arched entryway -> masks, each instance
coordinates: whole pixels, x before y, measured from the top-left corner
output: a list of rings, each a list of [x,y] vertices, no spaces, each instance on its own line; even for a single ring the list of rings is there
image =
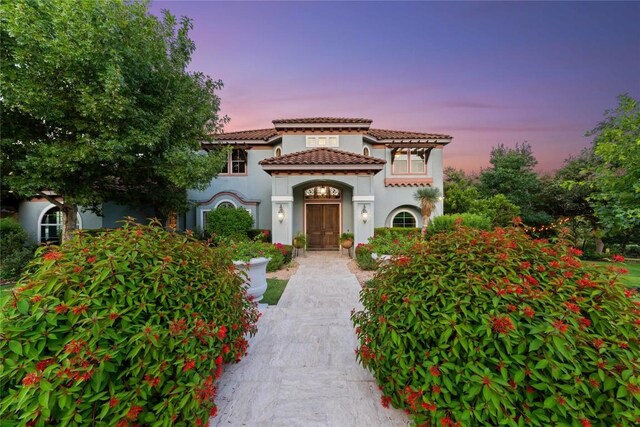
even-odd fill
[[[339,238],[342,229],[343,201],[343,191],[339,188],[331,185],[321,184],[316,185],[312,185],[304,189],[303,193],[304,201],[304,221],[307,238],[307,248],[310,250],[335,250],[339,248]]]

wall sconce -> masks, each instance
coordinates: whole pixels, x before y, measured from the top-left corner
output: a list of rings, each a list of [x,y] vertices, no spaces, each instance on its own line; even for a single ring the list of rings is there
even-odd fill
[[[277,213],[277,217],[279,222],[281,223],[283,222],[285,217],[285,213],[283,208],[281,204]]]
[[[364,223],[366,223],[368,219],[368,211],[366,210],[366,206],[364,206],[361,212],[361,216]]]

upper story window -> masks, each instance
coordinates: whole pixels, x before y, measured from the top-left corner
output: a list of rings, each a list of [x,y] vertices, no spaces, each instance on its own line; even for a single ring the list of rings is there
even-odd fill
[[[369,147],[364,147],[363,150],[363,155],[368,156],[370,156],[370,151]]]
[[[247,173],[247,152],[243,149],[234,148],[229,154],[228,161],[222,170],[221,174],[236,174],[243,175]]]
[[[306,136],[306,147],[339,147],[339,136]]]
[[[402,148],[392,151],[392,172],[395,174],[426,174],[426,165],[430,151],[423,148]]]
[[[282,148],[280,147],[276,147],[274,151],[274,156],[276,157],[280,157],[282,154]]]

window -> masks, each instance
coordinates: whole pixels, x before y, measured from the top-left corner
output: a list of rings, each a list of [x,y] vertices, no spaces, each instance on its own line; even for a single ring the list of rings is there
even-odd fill
[[[48,242],[55,243],[59,243],[62,229],[62,213],[59,208],[53,207],[44,214],[39,224],[40,230],[40,242],[43,243]]]
[[[276,157],[280,157],[282,154],[282,149],[281,147],[277,147],[275,150],[274,155]]]
[[[431,149],[415,148],[402,148],[400,149],[395,149],[392,153],[392,170],[394,174],[426,174],[426,164]]]
[[[306,136],[306,147],[339,147],[339,136]]]
[[[368,147],[364,147],[363,151],[363,155],[368,156],[370,156],[370,149]]]
[[[216,205],[216,209],[219,208],[232,208],[232,209],[236,207],[236,205],[230,201],[225,200],[220,202]]]
[[[395,215],[392,221],[392,227],[411,228],[415,228],[417,223],[416,218],[413,214],[408,211],[402,211]]]
[[[238,149],[234,148],[229,155],[228,162],[222,170],[221,174],[247,174],[247,158],[246,151],[242,149]]]
[[[334,187],[328,186],[316,186],[306,189],[304,192],[304,196],[305,200],[332,199],[336,200],[341,198],[341,193],[340,189]]]

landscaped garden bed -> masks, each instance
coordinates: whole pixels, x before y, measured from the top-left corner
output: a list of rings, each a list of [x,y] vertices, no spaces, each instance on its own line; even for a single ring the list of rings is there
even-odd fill
[[[360,345],[356,351],[357,359],[374,374],[383,393],[382,403],[406,410],[417,424],[427,426],[520,425],[557,426],[634,425],[640,418],[640,300],[635,292],[622,285],[619,276],[627,270],[618,263],[603,269],[587,265],[578,259],[579,251],[568,246],[561,235],[557,242],[531,239],[518,227],[486,231],[457,226],[453,231],[434,235],[426,240],[413,239],[410,254],[399,254],[377,272],[360,294],[364,309],[352,315]]]

